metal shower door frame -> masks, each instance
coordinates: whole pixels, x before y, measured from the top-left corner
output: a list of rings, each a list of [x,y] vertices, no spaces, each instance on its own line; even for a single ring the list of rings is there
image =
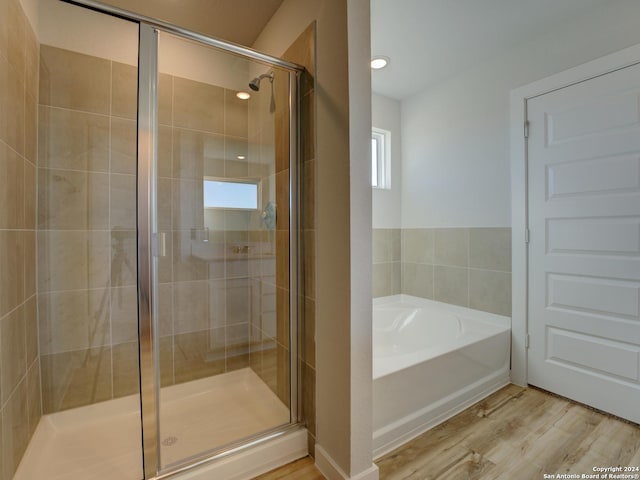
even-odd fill
[[[298,358],[301,333],[298,324],[301,314],[299,300],[301,267],[299,191],[300,187],[299,170],[299,89],[300,75],[304,67],[249,48],[194,32],[165,22],[90,0],[60,0],[67,3],[134,22],[139,24],[137,157],[137,217],[138,303],[141,419],[144,479],[161,479],[246,449],[285,434],[301,422]],[[212,452],[182,465],[163,471],[160,460],[159,375],[158,313],[158,258],[162,253],[164,241],[157,227],[157,147],[158,117],[158,32],[167,33],[271,66],[279,67],[289,72],[289,179],[290,183],[289,208],[289,264],[290,387],[290,424],[283,428],[262,433],[248,439],[243,444]]]

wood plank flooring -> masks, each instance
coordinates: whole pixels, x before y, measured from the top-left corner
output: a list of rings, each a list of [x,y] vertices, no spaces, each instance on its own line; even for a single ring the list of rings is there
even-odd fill
[[[380,469],[380,480],[481,480],[542,479],[545,473],[590,474],[594,466],[640,466],[640,426],[629,423],[535,388],[525,388],[509,385],[447,421],[376,461]],[[258,478],[264,480],[323,479],[309,457]]]
[[[310,457],[305,457],[289,464],[258,477],[257,480],[294,480],[298,479],[311,480],[325,480],[325,478],[317,469],[314,464],[314,460]]]

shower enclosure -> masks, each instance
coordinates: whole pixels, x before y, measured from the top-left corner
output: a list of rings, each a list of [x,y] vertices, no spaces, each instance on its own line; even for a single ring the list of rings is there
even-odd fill
[[[88,0],[43,3],[38,85],[37,213],[36,217],[38,354],[42,418],[18,444],[0,444],[6,455],[10,448],[16,464],[4,469],[5,479],[127,479],[160,478],[267,441],[299,427],[298,324],[298,81],[301,68],[283,60]]]

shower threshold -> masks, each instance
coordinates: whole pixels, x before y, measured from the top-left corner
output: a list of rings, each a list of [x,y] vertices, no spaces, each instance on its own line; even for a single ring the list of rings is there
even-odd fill
[[[139,395],[125,397],[43,416],[16,472],[13,480],[32,480],[36,478],[55,480],[141,480],[142,470]],[[254,434],[289,423],[289,410],[258,376],[249,367],[239,370],[182,384],[162,388],[160,395],[160,435],[162,464],[166,466],[192,456]]]

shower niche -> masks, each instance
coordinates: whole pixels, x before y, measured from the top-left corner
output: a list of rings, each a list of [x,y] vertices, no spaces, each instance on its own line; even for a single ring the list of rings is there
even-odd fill
[[[42,418],[21,443],[1,441],[0,457],[16,459],[0,479],[155,479],[242,450],[298,428],[298,319],[297,135],[299,67],[279,59],[92,2],[89,8],[51,1],[39,53],[35,231],[39,380]]]

